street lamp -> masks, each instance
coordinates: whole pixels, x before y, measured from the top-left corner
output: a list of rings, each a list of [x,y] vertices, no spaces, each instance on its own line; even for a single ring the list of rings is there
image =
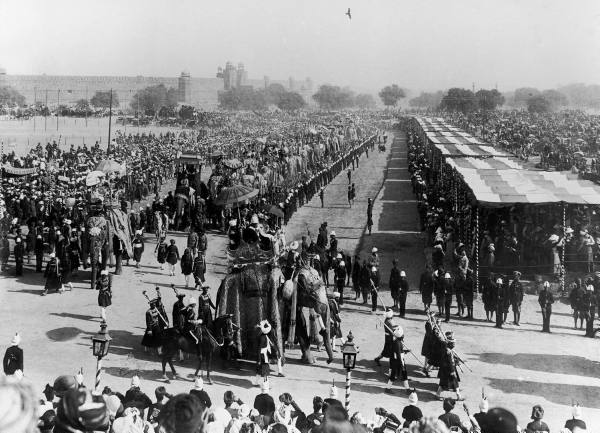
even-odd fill
[[[102,358],[108,354],[110,343],[112,339],[106,330],[107,326],[106,322],[103,320],[100,325],[100,331],[92,337],[92,346],[93,354],[97,359],[96,373],[95,380],[95,391],[99,391],[101,373],[102,365]]]
[[[346,383],[345,404],[345,408],[348,409],[350,402],[350,394],[351,374],[351,370],[355,368],[356,361],[356,357],[359,352],[353,341],[354,338],[352,332],[350,331],[344,344],[342,348],[343,362],[343,366],[346,370]]]

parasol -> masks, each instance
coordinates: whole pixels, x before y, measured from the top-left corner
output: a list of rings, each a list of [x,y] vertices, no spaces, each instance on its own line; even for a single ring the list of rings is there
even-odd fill
[[[259,190],[243,185],[232,185],[234,186],[226,187],[222,188],[215,201],[215,205],[232,205],[238,203],[243,202],[252,198],[258,195]]]
[[[96,166],[96,171],[100,171],[104,173],[115,172],[121,172],[122,170],[122,165],[113,160],[110,159],[106,160],[101,160],[97,167]]]
[[[267,213],[274,215],[275,217],[282,218],[284,217],[284,213],[282,209],[275,205],[270,204],[266,204],[263,210]]]
[[[230,159],[223,161],[223,165],[228,168],[233,169],[237,169],[241,168],[243,164],[242,163],[239,159],[235,158],[231,159]]]
[[[104,175],[106,174],[101,171],[93,171],[89,173],[88,173],[85,179],[86,186],[94,186],[100,183],[100,178],[106,176]]]

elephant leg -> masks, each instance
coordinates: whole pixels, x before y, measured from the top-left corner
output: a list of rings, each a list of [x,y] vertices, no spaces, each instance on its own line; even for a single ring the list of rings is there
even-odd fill
[[[333,360],[333,353],[331,341],[331,327],[329,326],[330,322],[330,313],[328,304],[321,303],[317,312],[319,314],[322,321],[321,325],[322,325],[321,329],[319,332],[323,338],[326,351],[328,355],[327,363],[330,364]]]
[[[115,274],[117,275],[121,275],[122,273],[122,253],[120,250],[119,252],[115,252]]]
[[[93,260],[91,264],[91,276],[90,281],[91,285],[91,289],[94,290],[95,288],[96,281],[98,272],[98,262]]]
[[[306,363],[311,364],[315,363],[315,360],[310,349],[310,341],[307,324],[301,308],[298,310],[296,322],[296,337],[300,346],[302,353],[302,361]]]

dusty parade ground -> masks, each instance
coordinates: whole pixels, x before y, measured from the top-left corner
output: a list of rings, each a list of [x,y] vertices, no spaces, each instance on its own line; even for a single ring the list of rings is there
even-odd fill
[[[472,372],[463,367],[461,386],[469,408],[476,411],[483,387],[492,407],[503,406],[514,412],[521,426],[527,425],[533,404],[541,404],[545,410],[545,420],[554,430],[570,417],[572,402],[580,402],[589,430],[597,431],[600,426],[600,340],[584,339],[582,330],[574,330],[570,306],[565,302],[557,303],[552,318],[552,334],[541,334],[541,316],[536,296],[527,295],[524,302],[521,328],[510,325],[501,330],[480,319],[484,314],[480,299],[475,305],[475,322],[454,318],[442,328],[455,331],[458,352],[463,356]],[[344,171],[326,188],[323,209],[317,196],[295,214],[286,229],[288,242],[298,239],[309,229],[315,238],[321,222],[327,221],[330,230],[336,230],[341,248],[349,252],[359,251],[364,259],[374,245],[380,252],[384,303],[390,303],[387,288],[392,259],[396,258],[409,277],[411,285],[406,319],[394,318],[405,330],[405,341],[419,360],[425,320],[417,284],[425,262],[425,241],[419,229],[416,206],[412,193],[406,159],[406,142],[399,132],[392,146],[388,144],[386,152],[370,152],[351,175],[358,191],[355,203],[351,208],[346,199],[347,177]],[[99,330],[100,317],[96,291],[89,290],[89,271],[80,271],[75,280],[73,291],[41,297],[44,279],[28,264],[23,277],[15,278],[12,257],[11,265],[0,281],[0,349],[3,353],[15,332],[20,332],[25,356],[25,377],[34,383],[41,397],[43,386],[65,372],[74,374],[82,367],[87,386],[93,386],[95,364],[89,337]],[[108,310],[108,330],[113,339],[109,355],[104,359],[105,371],[101,383],[123,392],[128,388],[130,379],[136,373],[142,378],[142,391],[152,396],[155,387],[163,384],[157,355],[144,351],[140,344],[144,330],[147,303],[141,291],[154,292],[155,285],[161,287],[164,305],[169,313],[176,298],[170,287],[171,282],[184,292],[184,278],[179,271],[175,278],[160,270],[154,255],[155,237],[148,235],[141,268],[125,267],[122,275],[113,279],[113,304]],[[407,395],[397,387],[395,396],[384,394],[387,364],[377,368],[373,360],[383,346],[383,331],[380,321],[381,313],[371,315],[369,306],[354,302],[352,288],[346,288],[346,296],[353,298],[342,307],[342,328],[344,336],[351,330],[360,349],[353,379],[350,412],[360,411],[368,418],[374,416],[374,407],[382,407],[399,415],[407,402]],[[338,387],[339,398],[343,400],[345,374],[338,351],[332,364],[326,365],[324,352],[317,353],[317,364],[310,366],[299,364],[300,352],[297,347],[286,352],[285,378],[272,378],[272,395],[290,392],[305,412],[310,412],[313,395],[327,396],[333,379]],[[213,401],[221,401],[225,389],[233,389],[242,400],[251,403],[259,390],[253,386],[254,364],[246,363],[239,371],[218,366],[213,375],[214,384],[205,386]],[[437,378],[424,378],[415,357],[407,355],[410,385],[416,387],[423,413],[437,416],[443,413],[441,402],[436,399]],[[226,269],[225,236],[212,231],[208,237],[208,280],[213,298]],[[169,393],[187,392],[193,385],[194,360],[175,363],[182,378],[166,384]],[[366,203],[369,196],[375,199],[373,235],[366,233]],[[187,234],[170,233],[182,254]],[[456,411],[466,420],[464,412]]]

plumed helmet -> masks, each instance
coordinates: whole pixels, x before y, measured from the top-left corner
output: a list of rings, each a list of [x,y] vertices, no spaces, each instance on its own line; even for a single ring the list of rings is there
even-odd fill
[[[263,334],[268,334],[271,330],[271,326],[268,320],[262,320],[258,325],[258,326]]]

